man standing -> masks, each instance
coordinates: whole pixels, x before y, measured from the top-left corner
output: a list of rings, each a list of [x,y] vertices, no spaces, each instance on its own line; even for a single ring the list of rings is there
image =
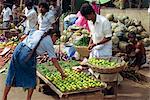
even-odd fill
[[[19,23],[21,23],[25,22],[24,25],[25,27],[24,34],[21,38],[22,40],[28,35],[31,33],[32,33],[36,30],[37,20],[38,16],[37,18],[37,12],[35,10],[32,2],[26,2],[25,5],[26,6],[24,10],[24,15],[20,15],[22,18],[23,16],[23,18],[22,22]]]
[[[37,12],[35,10],[32,2],[26,2],[25,5],[26,6],[25,9],[25,14],[24,15],[20,15],[24,18],[25,22],[25,32],[24,33],[28,35],[30,33],[31,33],[36,30],[37,20]]]
[[[88,49],[91,50],[90,55],[90,57],[94,57],[98,58],[103,57],[107,57],[112,56],[112,42],[111,38],[112,34],[111,29],[111,25],[109,21],[104,17],[95,13],[95,12],[91,5],[83,5],[80,10],[81,14],[88,20],[88,24],[90,29],[91,35],[91,39],[89,43]]]
[[[39,4],[39,8],[40,14],[39,13],[38,18],[39,30],[42,31],[47,32],[48,30],[53,28],[53,25],[52,25],[55,21],[55,17],[52,11],[49,10],[49,7],[47,3],[43,2]]]
[[[3,28],[9,28],[10,26],[10,24],[12,21],[13,20],[12,13],[11,9],[9,7],[9,3],[5,1],[4,1],[3,5],[4,3],[4,7],[2,11],[1,16],[3,19]]]

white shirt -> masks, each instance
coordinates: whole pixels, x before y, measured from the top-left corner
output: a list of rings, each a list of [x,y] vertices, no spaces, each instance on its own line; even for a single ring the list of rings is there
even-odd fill
[[[55,21],[55,17],[53,13],[54,12],[48,11],[50,12],[46,12],[44,16],[41,14],[39,14],[38,18],[39,30],[47,32],[45,31],[48,31],[51,27],[52,29],[52,25]]]
[[[3,22],[6,21],[10,21],[10,15],[12,15],[12,12],[10,8],[8,6],[6,9],[5,7],[2,11],[1,15],[3,15]]]
[[[37,17],[38,19],[38,17],[36,12],[34,8],[33,8],[29,10],[27,8],[26,6],[25,11],[25,15],[27,18],[25,22],[25,28],[26,26],[25,33],[26,34],[29,32],[27,31],[31,31],[36,30],[36,25],[38,21]]]
[[[96,21],[94,25],[92,21],[88,21],[89,28],[91,32],[93,43],[95,43],[95,44],[99,42],[105,37],[111,37],[112,35],[111,27],[111,23],[103,16],[97,14],[96,17]]]
[[[111,23],[103,16],[96,14],[96,23],[95,21],[94,25],[92,21],[88,21],[89,28],[91,33],[91,37],[93,41],[94,44],[98,43],[103,40],[104,37],[111,37],[112,35],[111,27]],[[93,54],[98,55],[104,54],[101,56],[106,55],[106,56],[108,55],[112,55],[112,40],[109,41],[103,44],[98,45],[92,48],[94,49],[92,50],[98,50],[98,52],[96,52],[96,54],[95,53],[95,51],[92,52],[94,52]]]
[[[55,51],[54,50],[53,43],[50,36],[48,35],[41,40],[39,45],[36,50],[37,55],[41,55],[45,53],[46,52],[47,52],[50,58],[56,58]],[[43,31],[38,30],[28,35],[22,42],[31,49],[35,48],[35,47],[40,39],[41,37],[44,33]]]

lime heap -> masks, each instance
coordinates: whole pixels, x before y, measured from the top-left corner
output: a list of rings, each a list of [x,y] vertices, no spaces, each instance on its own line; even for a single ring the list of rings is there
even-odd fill
[[[63,81],[59,72],[55,70],[56,71],[51,71],[45,66],[41,64],[38,67],[38,68],[43,75],[57,87],[60,91],[65,92],[75,91],[79,90],[92,88],[97,87],[104,87],[104,83],[101,82],[97,80],[91,76],[86,74],[87,73],[81,72],[77,72],[73,70],[72,69],[67,67],[68,68],[64,68],[67,75],[68,75],[67,78],[66,77]]]
[[[103,59],[90,58],[89,60],[88,58],[88,63],[95,66],[95,67],[108,68],[114,68],[119,64],[116,62]]]

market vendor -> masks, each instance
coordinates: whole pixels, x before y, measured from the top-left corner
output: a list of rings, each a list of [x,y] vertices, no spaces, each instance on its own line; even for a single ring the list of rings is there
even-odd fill
[[[129,53],[128,53],[126,58],[127,58],[129,62],[129,66],[131,67],[135,67],[132,69],[137,70],[141,68],[142,67],[140,66],[146,63],[146,51],[144,47],[144,45],[141,39],[141,36],[137,36],[136,38],[136,34],[133,32],[129,32],[128,36],[129,42],[132,46],[132,48]]]
[[[6,80],[6,85],[4,90],[3,99],[1,100],[7,100],[7,96],[9,92],[11,87],[13,86],[18,87],[22,87],[28,89],[28,93],[27,98],[26,100],[31,100],[31,97],[36,86],[36,55],[41,55],[47,52],[49,57],[49,60],[52,61],[52,62],[59,72],[60,72],[63,79],[67,76],[66,75],[62,69],[59,65],[55,54],[53,44],[56,40],[58,36],[61,36],[55,32],[51,32],[53,31],[51,30],[47,32],[48,34],[44,37],[43,38],[40,42],[34,53],[33,53],[29,59],[27,59],[29,56],[31,52],[36,46],[38,41],[39,41],[40,35],[37,35],[37,34],[36,30],[32,35],[28,35],[22,42],[18,44],[14,51],[10,64]],[[43,32],[39,30],[37,30],[38,32],[42,34]],[[57,34],[52,34],[55,33]],[[51,38],[52,36],[52,40]]]
[[[82,14],[88,21],[88,23],[91,34],[91,37],[88,48],[90,51],[89,59],[90,58],[97,58],[108,57],[112,57],[112,43],[111,36],[112,38],[111,24],[104,16],[96,14],[94,10],[91,5],[85,5],[80,8],[81,15]],[[96,71],[94,71],[90,68],[89,67],[89,72],[97,78],[100,79],[105,82],[114,82],[118,84],[123,80],[123,78],[119,73],[107,74],[100,73]],[[105,93],[103,94],[108,94],[111,90],[112,86],[108,87],[104,90],[108,91]]]
[[[10,4],[6,1],[3,2],[4,6],[4,7],[1,13],[1,16],[0,17],[3,18],[3,24],[2,25],[4,29],[10,28],[10,23],[13,22],[12,12],[10,8],[9,7]]]
[[[111,57],[112,55],[112,42],[111,38],[112,36],[111,25],[110,23],[104,16],[96,14],[94,10],[91,5],[85,5],[81,7],[80,11],[83,16],[88,20],[88,23],[91,34],[91,39],[89,43],[88,49],[91,51],[90,54],[90,58],[93,57],[99,58],[102,57]]]
[[[34,8],[34,6],[32,2],[26,2],[25,5],[26,6],[24,10],[24,14],[20,14],[21,17],[23,17],[23,19],[19,24],[23,23],[24,22],[25,29],[24,34],[21,38],[23,40],[26,36],[30,34],[36,30],[37,20],[37,13]]]

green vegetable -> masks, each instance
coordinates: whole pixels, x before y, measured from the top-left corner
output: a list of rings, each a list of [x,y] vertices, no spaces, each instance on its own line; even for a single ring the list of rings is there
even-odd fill
[[[88,36],[83,36],[82,38],[75,43],[73,43],[77,46],[88,46],[90,40]]]

